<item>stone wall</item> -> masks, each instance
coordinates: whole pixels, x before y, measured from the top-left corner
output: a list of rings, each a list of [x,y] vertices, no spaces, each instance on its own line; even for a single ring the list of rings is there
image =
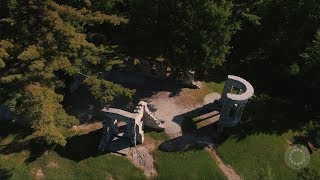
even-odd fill
[[[140,58],[142,59],[135,59],[129,58],[125,60],[125,62],[126,70],[129,71],[133,72],[140,73],[146,76],[164,80],[169,79],[174,79],[179,80],[182,84],[187,86],[191,88],[199,88],[201,87],[201,83],[197,81],[193,80],[195,79],[195,72],[190,70],[182,74],[181,77],[172,77],[171,72],[170,74],[171,69],[169,65],[165,62],[154,60]],[[134,62],[137,61],[137,63]]]
[[[118,121],[122,121],[126,123],[126,129],[122,137],[128,138],[133,146],[144,143],[144,134],[143,127],[146,126],[157,129],[163,130],[164,128],[161,122],[157,119],[155,117],[151,111],[149,110],[146,102],[141,101],[136,108],[133,113],[128,112],[120,109],[110,108],[103,108],[102,110],[105,115],[105,119],[103,122],[103,134],[100,141],[99,150],[104,151],[108,150],[108,145],[110,141],[112,141],[113,137],[119,134],[119,130],[117,126]]]

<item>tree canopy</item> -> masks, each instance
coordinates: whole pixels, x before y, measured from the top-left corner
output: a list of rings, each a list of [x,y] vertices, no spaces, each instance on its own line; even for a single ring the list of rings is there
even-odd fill
[[[75,118],[67,114],[61,104],[63,97],[61,89],[66,88],[68,78],[80,75],[85,76],[85,81],[92,89],[93,94],[104,102],[111,100],[117,96],[132,96],[132,91],[104,80],[97,78],[97,74],[102,70],[108,60],[104,57],[112,55],[116,49],[112,46],[104,45],[96,45],[88,40],[88,34],[86,30],[86,26],[92,26],[95,24],[107,23],[116,26],[127,22],[126,18],[104,14],[98,11],[92,11],[84,7],[80,8],[75,8],[65,4],[60,4],[52,0],[32,0],[28,1],[20,0],[17,1],[11,0],[6,3],[9,13],[7,17],[2,19],[4,32],[1,36],[0,47],[0,87],[1,101],[9,107],[15,112],[23,116],[29,120],[34,131],[34,135],[43,139],[49,144],[59,144],[64,145],[66,142],[62,130],[76,124]],[[97,93],[97,86],[101,88],[101,92],[107,89],[104,93]]]
[[[296,103],[306,105],[315,112],[319,108],[318,104],[320,85],[320,2],[315,0],[294,0],[290,1],[276,0],[158,0],[50,0],[6,0],[0,2],[0,103],[6,105],[13,111],[30,122],[35,137],[42,139],[44,143],[65,145],[66,141],[63,130],[76,124],[77,120],[66,112],[62,103],[69,85],[73,79],[81,77],[91,93],[104,105],[121,96],[132,97],[134,91],[99,77],[100,72],[110,71],[110,62],[115,59],[124,60],[124,57],[161,57],[178,73],[195,70],[199,78],[205,79],[211,72],[219,70],[225,73],[240,74],[254,84],[258,93],[263,91],[276,96],[284,96]]]

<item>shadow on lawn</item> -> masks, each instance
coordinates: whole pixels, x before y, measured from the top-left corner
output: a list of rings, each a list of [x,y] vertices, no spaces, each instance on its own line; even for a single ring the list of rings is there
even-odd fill
[[[5,145],[3,149],[1,149],[0,154],[6,155],[14,153],[16,153],[27,150],[27,151],[31,152],[30,153],[29,157],[23,162],[29,163],[34,161],[38,158],[42,156],[46,151],[47,150],[44,146],[39,143],[37,139],[33,139],[29,140],[20,142],[16,141],[9,144]]]
[[[40,144],[39,143],[37,139],[23,140],[26,137],[31,134],[31,129],[11,124],[6,124],[8,125],[1,125],[0,132],[0,139],[4,139],[8,137],[10,136],[8,135],[14,135],[10,141],[9,143],[1,145],[0,151],[0,155],[6,155],[14,153],[17,153],[26,150],[30,152],[30,153],[29,157],[24,161],[27,163],[33,162],[35,160],[39,157],[42,156],[46,149]]]
[[[31,134],[31,129],[28,129],[24,127],[18,126],[20,125],[10,124],[0,124],[0,140],[4,139],[10,136],[11,135],[15,135],[13,136],[12,137],[12,142],[17,142],[17,141],[22,139]]]
[[[61,147],[61,146],[55,148],[55,151],[61,156],[77,162],[92,157],[96,157],[102,154],[98,151],[98,147],[102,132],[102,129],[98,129],[100,130],[93,131],[87,134],[82,135],[80,136],[76,136],[69,139],[65,147]]]
[[[290,130],[295,131],[301,131],[305,123],[309,118],[310,115],[305,111],[303,107],[298,107],[288,101],[283,100],[274,98],[259,99],[259,95],[249,100],[244,110],[243,115],[240,122],[236,127],[232,128],[226,128],[223,134],[219,136],[218,144],[220,144],[226,140],[227,138],[231,136],[235,137],[239,142],[248,136],[255,134],[263,134],[274,135],[272,134],[281,135],[286,133]]]
[[[11,178],[12,177],[12,173],[11,170],[5,169],[7,168],[0,167],[0,179],[3,180],[7,180]]]

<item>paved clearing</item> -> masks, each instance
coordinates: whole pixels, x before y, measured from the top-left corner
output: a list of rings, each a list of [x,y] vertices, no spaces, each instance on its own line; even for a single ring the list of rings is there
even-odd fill
[[[196,96],[198,95],[197,91],[202,91],[200,90],[186,90],[184,89],[176,96],[171,97],[169,92],[160,92],[147,99],[151,106],[156,107],[155,116],[164,121],[165,130],[168,135],[172,138],[178,137],[182,135],[181,126],[184,119],[180,115],[193,110],[202,106],[203,105],[211,103],[220,98],[220,94],[216,93],[212,93],[207,95],[203,98],[203,102],[198,101],[194,101],[191,103],[186,100],[192,96]],[[217,154],[214,150],[208,150],[217,163],[219,167],[229,180],[241,180],[240,176],[236,173],[230,165],[226,165]]]
[[[181,135],[181,126],[183,121],[183,117],[179,116],[180,115],[190,111],[200,106],[200,104],[196,105],[190,105],[180,104],[177,102],[181,102],[181,99],[184,98],[183,95],[173,96],[175,97],[170,97],[170,93],[168,92],[159,92],[159,93],[149,98],[148,100],[151,106],[153,106],[157,109],[155,112],[155,116],[159,119],[163,120],[164,122],[165,130],[168,135],[172,138],[173,138],[177,137]]]

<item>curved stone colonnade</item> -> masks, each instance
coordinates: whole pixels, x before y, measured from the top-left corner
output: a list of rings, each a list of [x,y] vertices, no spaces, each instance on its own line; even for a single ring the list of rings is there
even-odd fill
[[[254,92],[254,89],[250,83],[242,78],[232,75],[228,75],[228,78],[225,84],[223,93],[222,93],[220,101],[221,108],[220,113],[220,118],[218,122],[218,132],[222,132],[224,127],[234,127],[240,122],[243,110],[245,106],[249,99],[253,96]]]

